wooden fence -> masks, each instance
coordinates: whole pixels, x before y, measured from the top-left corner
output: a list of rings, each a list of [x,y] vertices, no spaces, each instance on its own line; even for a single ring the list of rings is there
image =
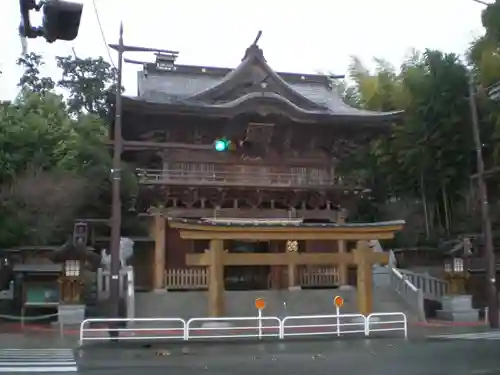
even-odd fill
[[[201,267],[192,268],[174,269],[167,269],[165,272],[165,288],[168,290],[199,290],[208,288],[208,269]],[[331,287],[339,285],[338,271],[336,267],[299,267],[298,274],[298,285],[304,287]]]
[[[165,285],[166,289],[171,290],[184,290],[203,289],[207,289],[208,285],[208,269],[202,267],[197,268],[173,269],[167,269],[165,272]]]
[[[298,274],[298,284],[302,287],[330,287],[339,285],[339,281],[338,272],[336,267],[300,267]]]

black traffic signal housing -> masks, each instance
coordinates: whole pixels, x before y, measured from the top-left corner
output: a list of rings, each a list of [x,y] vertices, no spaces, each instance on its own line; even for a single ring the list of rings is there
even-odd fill
[[[59,40],[71,41],[75,39],[78,35],[83,8],[83,4],[70,2],[59,0],[47,2],[42,8],[43,16],[43,21],[42,25],[44,32],[44,36],[49,43]]]
[[[28,38],[44,37],[50,43],[59,40],[72,41],[77,37],[79,30],[83,7],[83,3],[76,3],[63,0],[49,0],[41,1],[37,4],[35,0],[20,0],[21,23],[19,30],[21,36]],[[35,27],[31,26],[29,13],[31,10],[42,11],[43,17],[41,27]]]
[[[88,242],[88,227],[87,223],[81,222],[77,222],[74,224],[73,237],[73,244],[74,246],[79,245],[84,245],[86,246]]]

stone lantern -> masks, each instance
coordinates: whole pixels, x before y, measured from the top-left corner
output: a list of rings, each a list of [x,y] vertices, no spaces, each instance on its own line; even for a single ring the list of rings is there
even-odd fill
[[[85,276],[84,272],[87,267],[95,268],[99,267],[100,259],[98,255],[87,249],[86,244],[82,241],[74,241],[69,241],[50,256],[53,262],[62,264],[62,270],[58,280],[60,293],[59,314],[59,318],[64,320],[67,324],[79,323],[84,318],[85,308],[85,302],[83,299],[85,283]]]
[[[451,251],[445,261],[444,268],[445,279],[448,281],[448,294],[456,295],[457,294],[466,294],[466,283],[468,278],[467,261],[471,253],[471,243],[469,238],[464,238],[458,248]]]
[[[466,285],[468,278],[468,258],[471,254],[471,243],[469,238],[464,238],[459,245],[454,248],[448,255],[449,255],[445,262],[444,268],[445,278],[448,283],[448,287],[447,294],[442,297],[442,310],[437,310],[437,317],[444,320],[472,322],[479,320],[479,314],[478,310],[472,308],[472,296],[467,294]]]

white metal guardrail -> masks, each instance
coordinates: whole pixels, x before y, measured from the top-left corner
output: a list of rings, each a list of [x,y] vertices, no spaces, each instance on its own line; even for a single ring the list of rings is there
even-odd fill
[[[334,315],[319,315],[297,316],[289,316],[282,319],[281,326],[281,338],[288,336],[333,335],[340,336],[341,334],[360,333],[366,333],[366,319],[364,315],[360,314],[336,314]],[[343,327],[353,327],[358,329],[342,330]],[[297,324],[301,321],[309,321],[308,324]],[[350,319],[350,321],[345,321],[346,319]],[[286,324],[290,321],[290,325]]]
[[[186,320],[179,318],[129,318],[119,319],[105,318],[85,319],[80,326],[80,346],[85,341],[109,341],[108,333],[114,331],[120,334],[113,340],[182,340],[186,341],[199,339],[266,338],[273,338],[284,339],[288,337],[323,335],[341,336],[347,334],[361,334],[367,337],[373,332],[379,332],[402,331],[407,339],[407,319],[405,314],[400,312],[392,313],[373,313],[367,316],[359,314],[312,315],[296,316],[289,316],[282,318],[270,316],[238,317],[227,317],[213,318],[205,317]],[[134,323],[134,328],[116,327],[119,323],[123,324]],[[139,327],[140,322],[150,327]],[[92,324],[100,324],[99,328],[92,327]],[[160,326],[167,323],[168,327]],[[402,319],[393,320],[398,317]]]
[[[405,314],[401,312],[395,312],[393,313],[372,313],[366,317],[365,326],[365,336],[369,337],[371,332],[404,331],[404,337],[407,338],[407,318]],[[385,317],[390,317],[394,318],[399,317],[402,319],[396,320],[390,320],[386,321],[382,319]],[[388,325],[396,325],[393,327],[388,327]]]
[[[281,338],[281,321],[278,317],[273,317],[253,316],[255,317],[205,318],[193,318],[187,321],[184,340],[197,339],[235,338],[251,338],[256,337],[260,339],[264,337],[277,337]],[[242,322],[244,326],[237,326],[229,325],[234,322]],[[193,327],[193,323],[202,323],[202,327]],[[250,325],[252,321],[256,325]],[[271,325],[265,324],[269,322]]]
[[[185,320],[181,318],[91,318],[83,321],[80,325],[79,339],[80,345],[85,341],[100,341],[107,340],[109,332],[119,332],[118,337],[112,339],[117,340],[147,340],[170,339],[185,339],[186,335],[186,330],[187,324]],[[155,323],[154,327],[136,327],[132,328],[122,327],[118,325],[126,323],[144,323],[148,324]],[[167,323],[174,324],[174,327],[163,327],[156,324]],[[99,333],[102,335],[86,336],[86,333]],[[100,327],[90,327],[94,323],[98,323]],[[146,336],[139,334],[140,332],[150,334]],[[119,335],[124,332],[127,335]],[[104,327],[101,325],[107,325]]]

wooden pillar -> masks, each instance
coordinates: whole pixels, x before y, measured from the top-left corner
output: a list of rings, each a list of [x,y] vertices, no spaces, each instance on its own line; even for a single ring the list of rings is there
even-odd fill
[[[299,249],[299,243],[296,241],[287,241],[286,245],[286,249],[287,255],[290,259],[288,263],[287,269],[288,281],[288,290],[297,290],[302,288],[298,285],[297,274],[297,264],[294,260],[297,256]]]
[[[283,267],[274,265],[275,266],[270,266],[270,275],[269,277],[270,281],[269,285],[270,289],[282,289],[284,286],[284,282],[283,280],[284,276]],[[269,247],[270,253],[280,253],[280,246],[279,248],[280,243],[277,241],[269,241]]]
[[[348,284],[348,265],[344,263],[342,263],[338,265],[338,269],[339,281],[340,286],[347,286]],[[346,241],[344,240],[338,240],[338,252],[340,253],[344,253],[347,251],[346,246]],[[337,223],[340,224],[344,224],[346,219],[344,210],[340,211],[342,212],[339,212]]]
[[[223,240],[210,240],[209,255],[210,260],[209,273],[209,317],[222,317],[224,313],[224,271],[223,256],[224,258]]]
[[[165,273],[166,251],[165,241],[166,237],[166,219],[162,215],[158,214],[154,216],[154,228],[153,232],[155,244],[154,243],[153,269],[153,289],[163,289],[165,286]]]
[[[373,310],[373,284],[371,255],[373,251],[369,246],[368,241],[358,241],[356,249],[354,251],[354,257],[357,267],[357,300],[359,312],[367,317]]]
[[[289,289],[294,289],[298,286],[296,284],[297,282],[296,271],[297,267],[296,264],[288,264],[288,285]]]

